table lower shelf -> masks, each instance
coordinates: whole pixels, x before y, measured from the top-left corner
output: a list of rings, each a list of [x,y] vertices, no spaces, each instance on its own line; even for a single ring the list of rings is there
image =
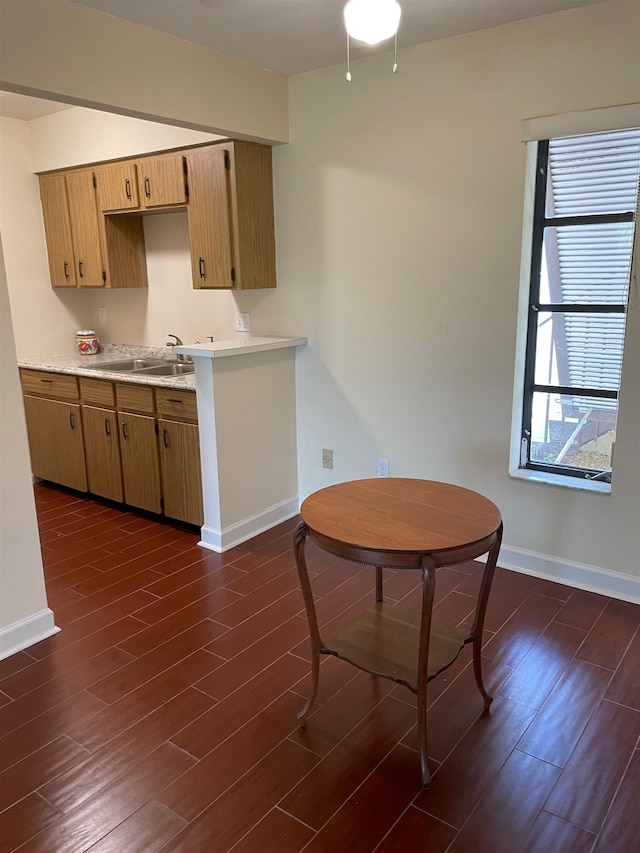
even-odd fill
[[[419,643],[421,617],[419,613],[405,611],[389,604],[377,603],[375,607],[360,614],[342,627],[320,650],[325,654],[333,654],[368,672],[391,679],[408,687],[417,693]],[[462,648],[471,638],[469,630],[460,629],[432,620],[430,638],[428,664],[428,679],[430,680],[453,663]]]

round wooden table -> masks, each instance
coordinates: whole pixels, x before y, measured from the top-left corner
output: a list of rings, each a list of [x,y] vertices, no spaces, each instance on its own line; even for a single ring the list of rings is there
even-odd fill
[[[502,538],[501,513],[491,501],[476,492],[446,483],[410,478],[374,478],[332,485],[307,497],[300,510],[302,520],[294,535],[296,560],[309,626],[312,650],[312,689],[308,701],[299,716],[304,723],[312,710],[318,687],[320,654],[335,655],[368,672],[407,686],[417,696],[419,745],[423,786],[428,786],[426,707],[427,683],[454,662],[464,645],[472,643],[475,679],[487,709],[492,700],[484,688],[481,666],[482,632],[487,603]],[[307,537],[324,550],[342,558],[376,567],[376,605],[348,622],[326,644],[320,637],[312,589],[306,565],[305,548]],[[462,629],[435,622],[432,617],[437,568],[471,560],[488,553],[471,629]],[[419,614],[383,602],[383,568],[420,570],[422,579],[422,608]]]

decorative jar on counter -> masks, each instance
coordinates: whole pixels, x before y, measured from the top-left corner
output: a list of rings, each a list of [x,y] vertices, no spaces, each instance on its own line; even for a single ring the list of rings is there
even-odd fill
[[[94,330],[78,330],[76,334],[76,346],[79,353],[85,355],[97,354],[99,352],[100,344],[98,339]]]

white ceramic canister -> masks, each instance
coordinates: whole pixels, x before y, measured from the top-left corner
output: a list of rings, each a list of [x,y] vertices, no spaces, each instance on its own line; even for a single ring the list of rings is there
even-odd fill
[[[85,355],[97,354],[99,352],[100,344],[98,339],[94,330],[78,330],[76,334],[76,346],[79,353]]]

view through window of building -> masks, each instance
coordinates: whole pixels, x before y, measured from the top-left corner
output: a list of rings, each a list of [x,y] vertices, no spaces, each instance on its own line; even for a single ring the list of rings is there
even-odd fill
[[[627,305],[639,296],[630,286],[640,169],[640,128],[539,141],[538,147],[531,255],[531,271],[519,467],[610,483],[614,456]]]

